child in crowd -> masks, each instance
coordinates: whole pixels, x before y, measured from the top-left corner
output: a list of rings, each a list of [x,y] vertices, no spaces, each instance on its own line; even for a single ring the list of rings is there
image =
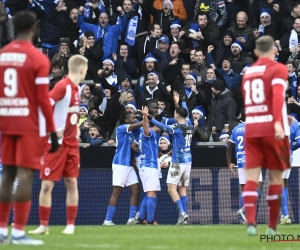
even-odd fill
[[[99,131],[100,131],[99,127],[94,124],[89,127],[88,137],[86,142],[88,143],[84,145],[84,148],[96,146],[99,146],[103,144],[104,140],[103,136],[100,135]]]
[[[170,138],[168,134],[165,134],[161,136],[159,140],[159,146],[158,150],[159,152],[158,157],[159,155],[160,168],[167,168],[170,166],[172,157],[172,147],[170,142]]]

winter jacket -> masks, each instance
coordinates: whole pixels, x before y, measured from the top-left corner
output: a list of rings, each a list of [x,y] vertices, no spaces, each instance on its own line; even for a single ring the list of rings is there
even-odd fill
[[[237,105],[235,100],[233,99],[231,91],[227,89],[224,90],[224,91],[212,96],[210,107],[207,125],[210,127],[216,127],[217,134],[218,133],[220,133],[224,127],[224,124],[230,124],[231,119],[235,119],[236,115]],[[234,128],[229,128],[232,129]]]
[[[118,40],[118,38],[122,31],[126,28],[127,22],[125,15],[121,16],[120,17],[120,23],[116,25],[112,25],[108,24],[105,28],[101,28],[100,24],[95,25],[84,22],[83,17],[83,15],[79,15],[78,20],[79,26],[82,31],[83,32],[90,31],[94,33],[95,37],[95,41],[98,41],[104,34],[103,45],[103,50],[104,54],[102,58],[102,60],[109,59],[107,58],[112,59],[112,52],[117,52]]]
[[[171,0],[173,5],[173,9],[174,15],[178,17],[181,20],[186,20],[187,18],[187,13],[184,4],[182,0]],[[153,7],[158,10],[162,10],[162,4],[164,0],[154,0]],[[153,21],[153,17],[152,20],[150,21]]]

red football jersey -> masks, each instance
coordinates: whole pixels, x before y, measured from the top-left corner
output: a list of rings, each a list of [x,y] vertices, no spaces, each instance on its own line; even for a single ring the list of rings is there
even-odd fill
[[[245,104],[246,122],[245,137],[260,137],[275,136],[274,124],[276,116],[282,124],[286,135],[289,135],[289,129],[286,108],[284,99],[285,97],[285,91],[287,86],[286,81],[288,78],[288,71],[286,66],[280,63],[271,60],[267,58],[261,58],[248,69],[246,71],[243,76],[242,86],[242,90]],[[276,101],[274,97],[275,95],[279,97]],[[280,103],[280,106],[277,111],[278,103]]]
[[[50,100],[54,106],[54,120],[55,126],[57,131],[63,132],[63,144],[73,147],[78,147],[78,141],[76,137],[77,133],[77,126],[79,113],[80,97],[79,90],[78,86],[75,86],[71,80],[67,77],[57,83],[49,94]]]
[[[49,76],[50,64],[48,58],[33,46],[32,42],[15,40],[0,50],[0,130],[5,134],[17,135],[30,134],[34,135],[45,136],[46,132],[55,131],[52,115],[52,108],[48,97],[49,85]]]

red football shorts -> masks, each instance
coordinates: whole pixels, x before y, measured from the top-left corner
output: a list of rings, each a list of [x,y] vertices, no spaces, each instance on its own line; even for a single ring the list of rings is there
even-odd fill
[[[253,168],[260,167],[266,168],[270,170],[280,170],[284,171],[285,169],[290,168],[290,149],[289,140],[287,136],[282,140],[278,140],[274,137],[249,138],[245,138],[245,152],[246,168]]]
[[[59,181],[63,177],[73,177],[77,178],[79,174],[79,165],[80,161],[79,152],[79,147],[70,147],[63,145],[59,146],[58,150],[53,153],[47,153],[52,146],[48,143],[48,147],[44,157],[44,164],[40,172],[40,178],[44,180]]]
[[[2,164],[27,168],[35,170],[40,170],[41,168],[42,158],[45,150],[44,145],[45,145],[46,137],[42,137],[30,135],[12,135],[2,134],[2,143],[1,148]]]

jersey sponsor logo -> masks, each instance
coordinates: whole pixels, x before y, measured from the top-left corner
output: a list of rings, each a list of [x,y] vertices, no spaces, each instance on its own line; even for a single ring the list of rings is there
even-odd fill
[[[24,62],[26,61],[27,55],[23,53],[2,53],[0,56],[0,65],[4,65],[19,66],[23,66]]]
[[[73,107],[68,107],[64,108],[64,111],[68,113],[78,113],[79,107],[80,106],[71,106]]]
[[[247,124],[258,123],[262,123],[271,122],[273,121],[273,117],[270,113],[269,115],[255,116],[250,116],[246,118],[246,122]]]
[[[30,112],[29,108],[25,107],[27,108],[15,108],[9,107],[11,108],[6,108],[2,107],[4,108],[0,108],[0,116],[28,116]]]
[[[268,106],[266,105],[257,105],[253,106],[250,106],[246,107],[245,112],[246,114],[251,113],[261,113],[268,112]]]
[[[265,72],[266,68],[266,66],[264,65],[262,66],[253,66],[249,68],[245,71],[244,75],[247,76],[252,75],[250,76],[257,75],[261,75]]]
[[[28,106],[28,98],[24,97],[26,98],[0,98],[0,106]]]

